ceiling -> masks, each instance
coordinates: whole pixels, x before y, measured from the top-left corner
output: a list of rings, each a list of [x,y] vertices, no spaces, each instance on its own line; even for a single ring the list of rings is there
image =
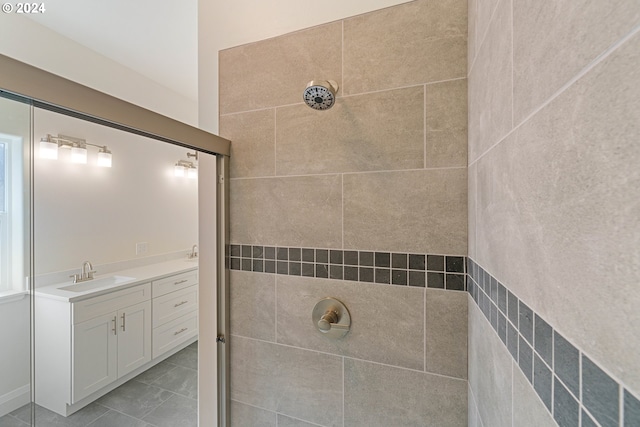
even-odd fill
[[[172,90],[195,101],[198,97],[198,71],[197,60],[198,39],[197,18],[198,0],[163,1],[151,0],[65,0],[46,3],[46,13],[28,15],[31,19],[93,50],[98,53],[126,66]]]

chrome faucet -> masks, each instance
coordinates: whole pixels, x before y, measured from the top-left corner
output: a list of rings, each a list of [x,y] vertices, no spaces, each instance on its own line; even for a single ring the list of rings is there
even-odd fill
[[[191,251],[192,252],[188,254],[188,259],[193,259],[198,257],[198,245],[193,245]]]
[[[81,274],[75,274],[68,277],[73,278],[73,283],[77,283],[86,281],[94,279],[94,272],[93,267],[90,261],[85,261],[82,265]]]

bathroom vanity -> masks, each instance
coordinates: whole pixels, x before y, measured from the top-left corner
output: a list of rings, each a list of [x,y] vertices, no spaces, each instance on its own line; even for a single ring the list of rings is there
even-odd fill
[[[176,260],[118,272],[76,284],[64,283],[41,288],[36,291],[35,330],[35,362],[36,403],[66,417],[197,340],[198,328],[198,266],[193,260]]]

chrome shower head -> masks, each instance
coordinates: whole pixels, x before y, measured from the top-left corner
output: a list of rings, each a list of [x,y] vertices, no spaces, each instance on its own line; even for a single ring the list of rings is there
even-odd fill
[[[322,80],[314,80],[309,82],[304,92],[303,97],[306,104],[310,107],[317,110],[326,110],[332,107],[335,102],[335,97],[338,90],[338,86],[337,82],[330,80],[326,81]]]

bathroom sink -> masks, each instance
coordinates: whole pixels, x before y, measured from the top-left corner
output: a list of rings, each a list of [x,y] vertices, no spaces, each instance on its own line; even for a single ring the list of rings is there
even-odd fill
[[[83,292],[116,285],[123,283],[128,281],[135,280],[135,278],[126,276],[121,276],[116,275],[99,278],[96,278],[91,280],[62,287],[58,288],[66,291],[77,292]]]

